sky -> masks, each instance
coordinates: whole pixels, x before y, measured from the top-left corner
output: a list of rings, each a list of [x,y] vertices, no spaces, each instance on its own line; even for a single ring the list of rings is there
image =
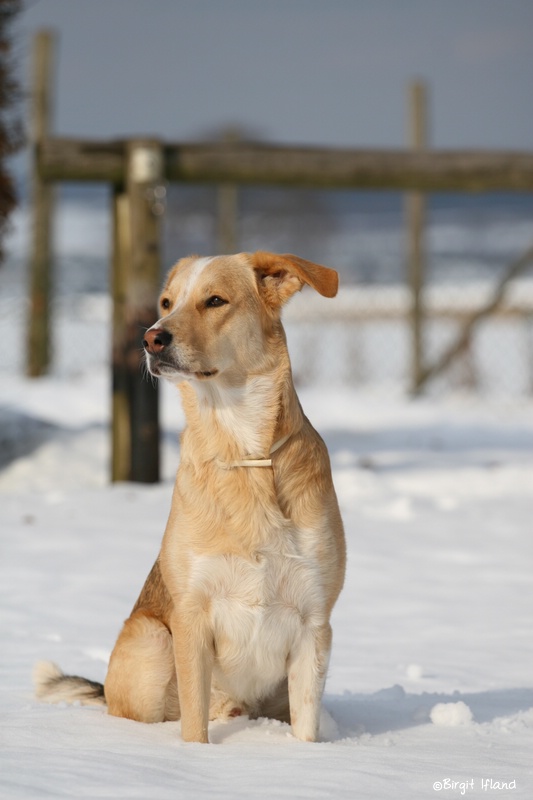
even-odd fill
[[[273,142],[347,147],[400,147],[407,143],[407,85],[415,78],[426,81],[430,94],[430,142],[433,147],[533,149],[533,0],[208,0],[28,0],[14,29],[19,70],[26,90],[29,86],[32,36],[43,27],[57,32],[56,92],[53,132],[59,135],[100,139],[152,134],[168,141],[192,140],[232,126]]]

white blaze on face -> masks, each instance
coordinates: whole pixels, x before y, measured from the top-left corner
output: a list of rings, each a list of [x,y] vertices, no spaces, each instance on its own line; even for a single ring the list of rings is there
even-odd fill
[[[204,257],[196,260],[190,269],[190,271],[186,279],[183,290],[176,302],[171,309],[170,313],[171,313],[184,307],[194,288],[202,272],[213,259],[213,257]],[[165,318],[163,317],[158,320],[149,330],[161,328]]]
[[[213,259],[213,257],[207,257],[205,258],[199,258],[192,266],[186,279],[184,287],[182,292],[176,303],[172,309],[172,312],[184,306],[194,290],[200,276],[204,270]]]

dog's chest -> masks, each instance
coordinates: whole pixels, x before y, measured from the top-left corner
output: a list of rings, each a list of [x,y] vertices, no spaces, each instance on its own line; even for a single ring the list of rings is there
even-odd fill
[[[215,645],[217,666],[232,690],[244,699],[252,700],[284,677],[291,648],[297,645],[306,627],[318,624],[322,616],[323,599],[317,563],[313,559],[260,551],[252,561],[235,556],[202,556],[196,558],[192,571],[190,588],[207,614]]]

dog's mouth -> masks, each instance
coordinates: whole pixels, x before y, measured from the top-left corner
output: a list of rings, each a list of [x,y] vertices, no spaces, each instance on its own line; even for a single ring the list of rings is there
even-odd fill
[[[197,371],[186,367],[181,364],[166,360],[152,354],[147,354],[147,364],[150,374],[155,377],[174,379],[178,378],[185,379],[195,378],[199,380],[205,380],[214,377],[218,374],[218,370],[214,369],[213,370]]]
[[[194,373],[195,377],[196,377],[201,380],[202,379],[207,379],[213,377],[214,377],[218,374],[218,370],[214,369],[216,370],[209,371],[199,372]]]

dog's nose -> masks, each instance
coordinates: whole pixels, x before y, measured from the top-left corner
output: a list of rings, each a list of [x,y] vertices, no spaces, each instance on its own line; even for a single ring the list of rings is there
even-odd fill
[[[143,346],[148,353],[155,354],[159,354],[172,340],[172,334],[161,328],[150,328],[145,334],[143,341]]]

